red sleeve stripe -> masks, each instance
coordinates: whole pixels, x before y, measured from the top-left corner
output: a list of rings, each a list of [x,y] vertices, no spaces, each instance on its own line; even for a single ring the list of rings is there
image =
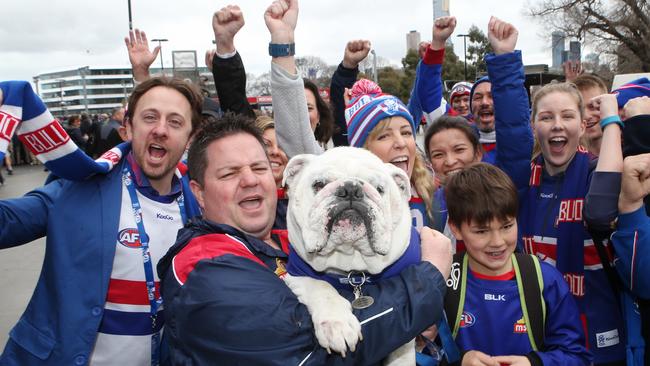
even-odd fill
[[[145,281],[138,281],[115,279],[111,278],[109,282],[108,292],[106,301],[118,304],[141,305],[149,305],[146,283]],[[160,296],[159,289],[160,284],[159,282],[155,282],[156,297]]]
[[[188,276],[192,272],[199,261],[206,259],[210,259],[229,254],[245,258],[264,266],[266,265],[250,251],[246,245],[239,240],[227,234],[209,234],[192,239],[189,244],[178,253],[174,258],[172,262],[172,269],[177,281],[182,286],[186,281]]]

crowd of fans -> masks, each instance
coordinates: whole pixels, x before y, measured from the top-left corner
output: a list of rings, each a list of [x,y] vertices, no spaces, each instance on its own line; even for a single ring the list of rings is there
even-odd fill
[[[14,161],[30,162],[37,158],[53,173],[46,185],[24,196],[0,202],[2,228],[0,247],[12,247],[47,235],[47,249],[43,272],[29,306],[12,332],[0,360],[0,365],[74,364],[375,364],[417,334],[417,364],[506,365],[650,365],[650,270],[650,223],[648,203],[650,166],[650,80],[643,77],[612,90],[596,74],[573,74],[536,90],[529,101],[516,26],[492,16],[486,28],[493,53],[486,55],[487,74],[477,80],[458,82],[446,98],[441,78],[446,43],[457,27],[454,16],[434,20],[430,42],[424,43],[409,103],[382,92],[381,85],[358,77],[360,63],[371,51],[371,40],[349,40],[332,79],[330,104],[323,100],[314,82],[299,77],[294,58],[298,0],[275,0],[263,14],[270,36],[273,117],[256,113],[246,99],[246,72],[234,38],[245,23],[241,8],[231,4],[214,13],[212,24],[217,49],[206,52],[206,63],[213,73],[219,105],[184,81],[148,75],[159,49],[150,49],[144,30],[131,31],[125,41],[136,85],[125,110],[117,107],[110,116],[70,116],[51,148],[39,148],[30,132],[50,129],[49,112],[30,113],[43,103],[14,98],[18,84],[2,83],[2,104],[22,107],[22,114],[10,116],[20,124],[12,141]],[[410,213],[422,240],[422,262],[367,287],[377,305],[353,312],[363,323],[363,341],[340,355],[319,346],[308,310],[281,280],[291,256],[287,235],[287,198],[283,178],[289,159],[302,154],[318,154],[344,144],[365,150],[405,171],[411,183]],[[422,122],[427,122],[422,147],[414,138]],[[72,156],[76,147],[97,161],[91,162]],[[343,297],[352,298],[352,288],[340,290]],[[377,315],[391,308],[390,318]]]

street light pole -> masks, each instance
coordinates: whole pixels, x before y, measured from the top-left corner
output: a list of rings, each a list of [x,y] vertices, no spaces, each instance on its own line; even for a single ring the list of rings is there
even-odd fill
[[[132,17],[131,4],[131,0],[128,0],[128,14],[129,26],[129,30],[133,30],[132,23]]]
[[[463,37],[464,47],[464,80],[466,81],[468,80],[467,71],[467,64],[466,55],[467,51],[466,42],[467,38],[471,36],[468,34],[460,34],[456,36],[459,37]]]
[[[377,64],[377,57],[376,53],[374,49],[373,48],[370,52],[372,53],[373,57],[373,80],[377,85],[378,83]]]
[[[152,42],[158,42],[158,44],[160,48],[160,55],[161,71],[161,75],[164,76],[163,54],[161,42],[166,42],[169,40],[167,39],[162,38],[158,39],[158,38],[156,39],[152,39]]]

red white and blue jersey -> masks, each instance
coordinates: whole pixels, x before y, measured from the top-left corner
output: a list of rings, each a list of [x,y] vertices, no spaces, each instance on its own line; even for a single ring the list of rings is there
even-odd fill
[[[523,316],[519,294],[513,271],[504,275],[493,277],[480,275],[469,270],[467,275],[466,296],[456,342],[462,351],[477,350],[492,356],[505,355],[528,355],[532,350]],[[545,365],[588,365],[591,358],[584,346],[584,334],[579,318],[578,308],[559,272],[546,263],[541,263],[542,276],[544,281],[543,297],[546,304],[546,322],[543,348],[536,353]]]
[[[422,227],[426,226],[431,228],[429,217],[427,213],[426,206],[423,200],[418,197],[412,196],[409,202],[409,206],[411,214],[412,220],[412,226],[416,228],[419,232]]]
[[[116,236],[116,248],[103,316],[90,362],[91,365],[151,365],[152,334],[161,330],[164,320],[163,307],[159,308],[155,329],[152,325],[150,302],[147,295],[142,251],[139,232],[134,218],[132,206],[126,186],[123,183],[121,209],[118,232]],[[159,279],[155,270],[155,266],[173,244],[178,231],[183,225],[179,207],[175,200],[152,196],[136,191],[142,210],[142,215],[145,229],[149,239],[149,251],[154,268],[154,275],[157,297],[159,294]]]

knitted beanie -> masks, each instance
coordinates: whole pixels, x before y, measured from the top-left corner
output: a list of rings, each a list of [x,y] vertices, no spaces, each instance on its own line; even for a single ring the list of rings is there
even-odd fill
[[[370,133],[380,121],[389,118],[399,116],[405,118],[411,126],[414,134],[416,132],[413,118],[406,107],[398,98],[388,94],[384,94],[379,86],[375,83],[366,79],[361,79],[352,86],[352,97],[345,111],[345,117],[347,125],[348,139],[350,146],[359,147],[363,147]]]
[[[611,92],[617,96],[618,107],[622,109],[629,100],[637,97],[648,96],[650,97],[650,80],[644,77],[644,78],[637,79],[623,85],[617,89],[616,89]]]
[[[470,113],[472,110],[472,102],[473,96],[478,85],[485,82],[490,82],[488,75],[480,78],[472,85],[470,93]]]
[[[451,90],[449,99],[451,104],[452,103],[453,103],[454,98],[465,95],[469,95],[473,85],[472,83],[462,81],[455,84],[454,85]]]
[[[130,148],[130,144],[126,143],[121,144],[108,151],[97,160],[93,160],[75,145],[58,121],[52,115],[27,81],[8,81],[0,83],[0,90],[2,90],[2,101],[0,107],[0,159],[3,159],[13,135],[17,133],[19,140],[54,174],[59,177],[72,180],[81,180],[95,174],[107,173],[121,158]]]

